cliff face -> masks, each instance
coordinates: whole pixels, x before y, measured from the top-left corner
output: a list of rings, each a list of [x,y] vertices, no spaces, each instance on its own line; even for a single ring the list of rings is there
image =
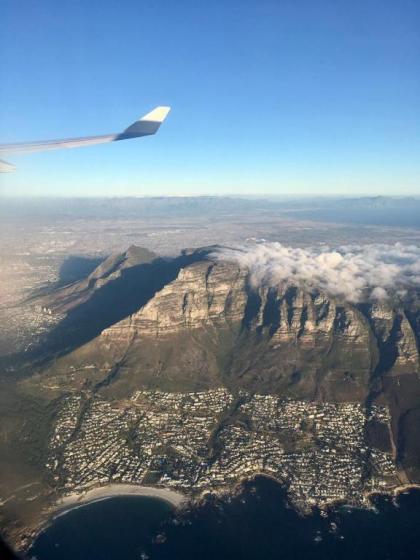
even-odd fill
[[[235,266],[219,265],[209,262],[200,262],[181,269],[176,279],[166,286],[140,310],[124,320],[104,331],[101,335],[114,339],[120,336],[126,337],[126,330],[132,335],[161,338],[176,334],[184,330],[192,330],[208,326],[222,326],[228,323],[240,322],[243,318],[247,298],[246,291],[246,274]]]
[[[416,336],[414,329],[411,325],[404,310],[392,308],[389,304],[373,305],[369,311],[372,327],[379,347],[381,351],[381,356],[383,363],[382,369],[389,375],[395,375],[419,371],[419,355],[417,347]]]
[[[102,332],[100,339],[105,345],[117,347],[129,345],[126,358],[136,370],[139,382],[153,383],[158,370],[160,380],[175,384],[185,377],[194,381],[194,385],[208,386],[216,381],[234,388],[241,387],[252,390],[282,393],[292,397],[343,400],[366,400],[376,377],[418,374],[418,351],[414,332],[403,310],[380,304],[363,308],[330,297],[323,293],[310,293],[296,287],[251,287],[246,271],[231,263],[220,263],[204,260],[181,269],[176,279],[169,283],[138,311]],[[203,369],[207,371],[209,363],[213,372],[209,379],[202,377]]]

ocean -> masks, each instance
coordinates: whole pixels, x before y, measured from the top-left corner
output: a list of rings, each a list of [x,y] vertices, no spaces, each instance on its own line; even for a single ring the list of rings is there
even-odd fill
[[[245,484],[243,492],[227,501],[211,496],[200,506],[181,513],[175,512],[172,506],[159,499],[138,496],[116,497],[80,506],[56,518],[34,543],[29,555],[40,560],[171,560],[221,559],[238,560],[300,560],[349,559],[402,560],[418,558],[420,549],[420,490],[413,490],[399,495],[396,500],[380,494],[372,499],[372,508],[368,510],[340,507],[333,509],[326,515],[316,510],[311,515],[301,516],[288,505],[284,489],[269,479],[260,477]]]

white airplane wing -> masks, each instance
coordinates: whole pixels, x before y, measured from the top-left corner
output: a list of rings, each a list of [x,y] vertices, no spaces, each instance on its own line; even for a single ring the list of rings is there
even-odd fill
[[[12,154],[20,154],[44,151],[67,148],[74,148],[140,137],[152,135],[156,133],[170,111],[170,107],[160,106],[148,113],[132,124],[122,132],[97,136],[63,139],[59,140],[41,141],[3,145],[0,145],[0,156]],[[14,171],[15,167],[11,164],[0,159],[0,172],[7,172]]]

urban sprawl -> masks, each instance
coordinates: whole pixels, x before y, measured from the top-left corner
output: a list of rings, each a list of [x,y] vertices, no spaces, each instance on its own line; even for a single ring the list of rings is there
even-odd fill
[[[128,400],[115,403],[98,399],[85,400],[81,395],[64,398],[50,441],[50,455],[46,465],[57,488],[64,493],[84,490],[93,486],[117,482],[170,487],[189,494],[222,488],[258,474],[268,475],[287,485],[290,500],[297,508],[304,509],[341,500],[362,505],[366,492],[383,490],[396,484],[396,469],[392,454],[370,447],[366,441],[366,429],[371,421],[389,428],[390,416],[387,407],[373,406],[368,410],[356,403],[319,403],[281,399],[277,397],[240,392],[234,395],[222,388],[203,392],[185,393],[168,393],[157,391],[138,391]]]

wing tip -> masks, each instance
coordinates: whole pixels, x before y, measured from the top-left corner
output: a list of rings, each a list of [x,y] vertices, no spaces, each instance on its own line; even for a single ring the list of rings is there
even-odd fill
[[[115,140],[120,140],[152,135],[156,133],[162,123],[166,118],[171,108],[167,106],[158,106],[135,122],[126,129],[123,132],[116,136]]]
[[[149,121],[161,123],[165,120],[167,116],[171,109],[171,107],[169,106],[158,106],[148,113],[139,119],[141,121]]]

